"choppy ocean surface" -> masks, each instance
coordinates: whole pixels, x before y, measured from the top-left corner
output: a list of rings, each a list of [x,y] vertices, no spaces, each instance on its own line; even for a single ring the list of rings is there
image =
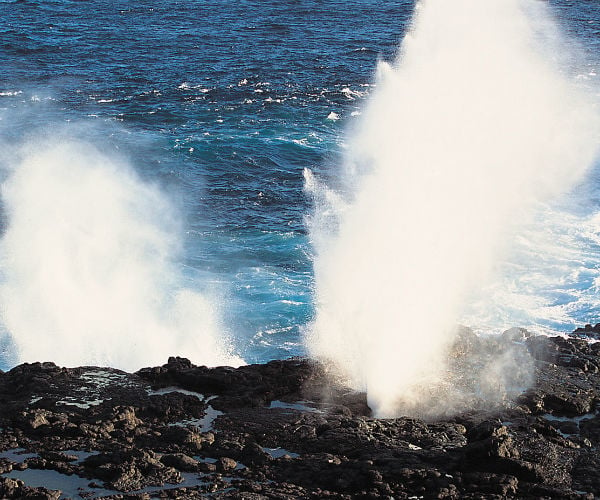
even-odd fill
[[[220,328],[229,335],[234,352],[250,363],[303,354],[302,331],[314,316],[312,251],[305,220],[313,205],[304,188],[304,168],[324,177],[331,176],[344,154],[348,134],[373,90],[376,62],[393,59],[410,23],[413,1],[303,0],[276,2],[218,0],[202,1],[4,0],[0,2],[0,133],[2,177],[5,181],[24,155],[13,150],[23,143],[77,140],[130,164],[143,182],[155,185],[175,207],[183,241],[175,263],[188,288],[210,295],[218,310]],[[530,233],[520,236],[508,261],[498,263],[500,278],[485,289],[486,304],[472,303],[462,322],[483,330],[522,326],[541,331],[568,331],[582,323],[600,321],[600,172],[596,168],[574,192],[540,211]],[[587,0],[551,0],[550,7],[562,28],[568,48],[578,54],[573,76],[592,88],[596,85],[600,47],[600,3]],[[6,368],[16,361],[10,328],[4,329],[0,367]],[[11,223],[4,209],[3,230]],[[52,337],[52,331],[34,334]]]

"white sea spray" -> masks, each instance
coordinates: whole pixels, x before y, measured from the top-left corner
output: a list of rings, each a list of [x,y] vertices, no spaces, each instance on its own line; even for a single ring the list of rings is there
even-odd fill
[[[558,31],[544,6],[516,0],[429,0],[417,3],[412,30],[405,37],[397,61],[378,65],[377,86],[352,135],[346,162],[340,169],[341,187],[333,189],[306,172],[306,188],[315,198],[315,210],[309,221],[314,250],[316,317],[306,336],[308,351],[315,357],[331,360],[355,388],[367,390],[369,403],[378,416],[392,416],[433,405],[438,413],[447,413],[450,402],[460,400],[456,386],[447,385],[449,351],[461,313],[469,297],[490,278],[495,262],[510,250],[511,240],[538,203],[555,197],[581,179],[596,156],[599,119],[588,96],[563,74],[555,56],[560,44]],[[503,349],[496,360],[482,360],[499,384],[515,364]],[[439,398],[440,390],[452,397]]]
[[[2,160],[8,170],[2,185],[2,200],[7,226],[0,242],[0,294],[1,320],[14,345],[17,362],[52,361],[62,365],[107,365],[130,370],[166,362],[167,356],[180,355],[202,364],[241,364],[241,360],[233,355],[223,332],[219,311],[210,295],[184,285],[177,263],[181,252],[181,216],[158,186],[142,180],[126,161],[103,153],[90,144],[58,134],[46,133],[42,139],[33,140],[20,147],[6,148]]]

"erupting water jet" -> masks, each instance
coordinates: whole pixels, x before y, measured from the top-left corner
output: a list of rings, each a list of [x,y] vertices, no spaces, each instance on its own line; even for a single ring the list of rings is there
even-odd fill
[[[557,196],[580,180],[595,157],[599,120],[587,96],[556,67],[543,41],[557,42],[555,28],[544,6],[518,0],[428,0],[416,4],[413,28],[406,36],[395,64],[379,63],[378,85],[351,140],[348,157],[341,171],[343,188],[333,191],[306,172],[306,189],[314,195],[316,210],[309,222],[315,250],[316,317],[306,338],[310,354],[333,361],[356,388],[367,391],[370,405],[379,417],[421,412],[420,407],[439,405],[434,411],[444,412],[439,393],[454,393],[445,383],[447,356],[464,303],[475,288],[486,282],[495,260],[510,247],[510,236],[538,202]]]
[[[2,186],[2,195],[8,226],[0,242],[1,267],[0,300],[3,324],[15,347],[17,362],[51,361],[68,366],[86,364],[108,365],[124,369],[135,369],[164,362],[169,355],[182,355],[201,363],[212,365],[229,363],[239,365],[242,361],[229,353],[221,335],[217,311],[207,297],[182,285],[176,263],[179,252],[178,217],[170,203],[157,187],[144,182],[123,162],[107,157],[91,146],[75,141],[55,140],[25,148]]]

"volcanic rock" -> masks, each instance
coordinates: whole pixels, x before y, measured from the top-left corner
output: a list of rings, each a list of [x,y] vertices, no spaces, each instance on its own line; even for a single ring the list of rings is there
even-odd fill
[[[293,359],[237,368],[196,366],[184,358],[172,357],[161,367],[145,368],[134,374],[108,368],[88,367],[68,369],[49,363],[24,364],[0,375],[0,498],[59,498],[61,492],[40,488],[33,478],[42,471],[64,480],[65,490],[79,484],[79,497],[132,498],[328,498],[600,498],[600,343],[593,343],[596,326],[570,337],[531,336],[522,329],[512,329],[499,338],[486,340],[465,329],[451,352],[458,366],[473,352],[493,353],[513,343],[525,347],[534,363],[533,385],[513,401],[506,400],[494,406],[472,405],[450,417],[377,419],[372,416],[364,394],[351,391],[335,378],[327,365],[304,359]]]
[[[600,339],[600,323],[598,323],[593,326],[591,324],[587,324],[582,328],[577,328],[571,335],[579,337],[584,337],[596,339]]]

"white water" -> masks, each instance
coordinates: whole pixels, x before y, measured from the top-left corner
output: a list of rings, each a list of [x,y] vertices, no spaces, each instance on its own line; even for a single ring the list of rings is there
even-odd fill
[[[493,280],[496,261],[509,254],[516,238],[528,237],[522,232],[541,203],[554,199],[578,182],[595,159],[599,122],[590,100],[557,67],[558,32],[543,4],[513,0],[428,0],[417,4],[412,31],[405,37],[399,57],[393,64],[380,63],[378,85],[351,140],[347,161],[340,172],[343,187],[334,191],[306,172],[306,186],[315,198],[316,211],[310,222],[315,250],[316,318],[307,335],[308,350],[316,357],[332,360],[355,387],[367,390],[370,405],[380,417],[408,412],[444,382],[446,353],[456,325],[480,289]],[[515,367],[502,361],[507,370]]]
[[[242,361],[230,355],[221,327],[219,313],[210,297],[183,286],[176,262],[179,254],[179,214],[157,187],[143,182],[125,162],[105,156],[88,144],[56,138],[33,142],[11,157],[6,154],[4,161],[10,165],[10,172],[2,187],[2,199],[9,226],[0,243],[1,272],[0,303],[4,327],[16,349],[18,362],[51,361],[61,365],[107,365],[130,370],[166,362],[168,356],[181,355],[201,364],[238,364]]]

